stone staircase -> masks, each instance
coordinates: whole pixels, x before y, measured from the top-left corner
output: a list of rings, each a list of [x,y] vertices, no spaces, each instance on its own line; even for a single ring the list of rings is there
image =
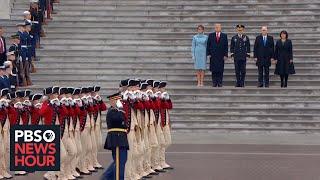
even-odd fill
[[[301,1],[297,0],[238,0],[234,1],[226,0],[165,0],[161,1],[151,0],[63,0],[55,6],[58,13],[52,17],[55,19],[46,26],[47,37],[41,40],[43,48],[37,52],[42,61],[36,63],[39,72],[31,76],[35,85],[31,88],[38,92],[42,87],[51,85],[72,86],[77,86],[98,84],[102,86],[102,92],[104,96],[116,91],[119,80],[128,77],[152,78],[168,81],[175,107],[172,113],[172,126],[177,131],[199,131],[203,132],[212,131],[258,131],[267,132],[271,131],[292,132],[319,132],[320,128],[320,15],[320,2],[316,0]],[[289,33],[289,38],[293,40],[294,48],[294,58],[297,74],[289,77],[289,88],[283,89],[279,88],[279,77],[271,75],[271,87],[267,89],[256,88],[257,82],[257,68],[250,59],[247,66],[247,87],[244,89],[234,88],[234,66],[231,60],[225,66],[224,88],[210,88],[211,76],[208,72],[205,80],[206,86],[201,88],[195,87],[195,79],[190,50],[192,36],[198,23],[205,25],[207,32],[211,31],[214,23],[222,23],[223,29],[228,34],[229,40],[235,33],[235,24],[242,23],[247,26],[246,31],[250,38],[253,47],[255,36],[259,34],[261,25],[267,25],[271,34],[278,40],[280,30],[286,29]],[[20,20],[22,12],[26,9],[29,0],[15,0],[13,6],[11,17],[11,21],[0,21],[6,25],[8,35],[16,31],[14,24]],[[273,65],[271,72],[275,69]]]

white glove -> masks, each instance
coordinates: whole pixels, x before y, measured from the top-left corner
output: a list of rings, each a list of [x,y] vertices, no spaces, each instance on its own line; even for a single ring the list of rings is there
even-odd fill
[[[5,107],[9,107],[9,104],[11,101],[7,99],[6,98],[3,104]]]
[[[20,102],[18,102],[14,104],[14,108],[21,109],[23,108],[23,104]]]
[[[136,99],[136,97],[134,93],[135,92],[129,92],[129,99],[134,100]]]
[[[121,101],[119,99],[116,101],[116,105],[118,109],[123,109],[123,105]]]
[[[81,100],[83,101],[83,104],[88,104],[88,100],[86,96],[82,97],[81,96]]]
[[[93,103],[93,99],[92,96],[88,95],[90,96],[87,96],[88,101],[91,105]]]
[[[155,97],[154,96],[152,90],[151,91],[150,89],[146,91],[146,94],[151,98]]]
[[[72,98],[71,97],[67,99],[67,100],[69,104],[69,105],[74,106],[74,102]]]
[[[53,106],[54,105],[60,106],[60,102],[58,98],[57,98],[50,100],[50,102]]]
[[[60,101],[60,103],[64,105],[69,106],[69,104],[67,98],[63,97]]]
[[[125,91],[123,95],[123,100],[126,100],[124,101],[128,100],[129,96],[129,91]]]
[[[99,101],[103,100],[102,99],[100,95],[96,95],[94,98],[95,100]]]
[[[35,108],[40,109],[42,105],[42,103],[38,103],[34,105]]]
[[[170,99],[170,97],[168,93],[167,92],[163,92],[161,95],[161,99],[168,100]]]
[[[159,97],[160,99],[161,95],[161,92],[159,91],[155,93],[154,96],[158,98]]]
[[[142,99],[142,92],[140,90],[136,90],[134,93],[135,97],[138,99]]]
[[[149,97],[146,92],[142,92],[142,98],[144,101],[148,101],[149,99]]]
[[[23,103],[23,105],[27,106],[31,106],[32,105],[30,101],[29,100],[25,100]]]

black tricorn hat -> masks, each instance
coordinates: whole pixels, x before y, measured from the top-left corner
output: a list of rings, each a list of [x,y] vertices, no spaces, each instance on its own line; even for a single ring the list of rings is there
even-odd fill
[[[159,84],[159,88],[161,88],[166,87],[167,83],[166,81],[161,81]]]
[[[58,91],[59,96],[60,95],[69,93],[68,92],[68,89],[65,87],[60,87]]]
[[[140,90],[143,90],[147,88],[148,84],[149,83],[141,83],[140,86]]]
[[[75,88],[71,87],[67,87],[67,94],[73,94]]]
[[[43,95],[41,94],[32,94],[34,95],[30,95],[29,98],[30,101],[33,101],[41,99]]]
[[[99,92],[101,88],[100,86],[94,86],[93,89],[94,87],[94,92]]]
[[[79,88],[74,88],[74,90],[72,94],[73,95],[79,95],[81,93],[81,89]]]
[[[1,89],[0,96],[0,97],[4,97],[5,96],[9,93],[9,89],[7,88],[3,88],[5,89]]]

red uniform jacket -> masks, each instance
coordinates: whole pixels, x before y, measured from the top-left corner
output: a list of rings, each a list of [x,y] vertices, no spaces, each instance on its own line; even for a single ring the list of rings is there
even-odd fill
[[[40,121],[41,117],[40,114],[40,110],[39,108],[31,107],[30,108],[31,120],[31,124],[34,125],[38,125]]]
[[[127,101],[122,100],[123,109],[125,113],[124,112],[125,117],[125,121],[127,126],[127,133],[131,132],[130,131],[131,121],[131,107],[130,102],[126,100]]]
[[[85,106],[81,106],[83,107],[80,107],[79,117],[80,127],[80,128],[81,133],[84,129],[87,119],[88,112],[86,107]]]
[[[7,110],[8,110],[8,117],[10,122],[10,126],[17,125],[19,125],[20,118],[22,113],[21,110],[16,109],[12,104],[11,106],[9,106]]]
[[[60,115],[59,114],[58,107],[54,105],[52,105],[48,102],[44,102],[41,107],[39,112],[40,114],[44,119],[44,124],[47,125],[54,125],[56,120],[56,117]]]
[[[30,108],[28,107],[24,107],[22,111],[21,117],[23,124],[24,125],[28,125],[30,121]]]
[[[68,111],[66,106],[64,105],[60,105],[58,109],[59,115],[59,120],[61,132],[61,137],[62,139],[63,135],[65,129],[66,121],[69,116],[69,111]]]
[[[2,126],[4,125],[8,115],[8,111],[7,108],[0,108],[0,122]]]
[[[73,118],[72,116],[73,120],[73,124],[74,128],[75,129],[78,122],[79,122],[80,110],[79,106],[77,105],[75,105],[71,108],[73,108]]]

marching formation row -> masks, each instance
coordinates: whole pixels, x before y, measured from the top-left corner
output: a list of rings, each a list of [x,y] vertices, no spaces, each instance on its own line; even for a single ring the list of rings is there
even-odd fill
[[[102,168],[97,158],[98,150],[102,148],[101,119],[101,112],[107,109],[106,105],[99,94],[100,87],[96,86],[77,88],[68,88],[55,86],[43,89],[43,94],[34,94],[29,90],[20,90],[9,93],[9,89],[1,89],[0,110],[1,131],[0,142],[0,158],[5,160],[1,161],[0,170],[0,178],[13,178],[8,172],[9,156],[10,147],[9,146],[9,130],[11,126],[18,125],[60,125],[61,132],[60,149],[61,153],[60,157],[61,167],[59,172],[47,172],[44,176],[45,179],[75,179],[84,175],[88,175]],[[27,172],[21,171],[14,173],[17,175],[27,175]]]
[[[11,93],[9,89],[1,89],[0,108],[0,126],[1,130],[0,143],[0,157],[5,160],[0,162],[0,179],[5,178],[12,178],[8,171],[10,145],[9,141],[10,127],[16,125],[60,125],[61,133],[61,171],[57,172],[47,172],[44,176],[45,179],[75,179],[84,175],[88,175],[102,168],[97,158],[98,152],[103,148],[101,126],[101,113],[108,108],[99,94],[100,87],[96,86],[78,88],[53,86],[44,89],[42,94],[34,94],[29,90],[19,90]],[[109,131],[113,125],[109,123],[110,119],[115,118],[118,125],[122,118],[109,116],[115,110],[121,114],[125,123],[120,123],[128,142],[124,143],[126,150],[128,150],[127,159],[124,163],[122,177],[131,180],[151,177],[172,168],[165,162],[165,152],[167,148],[171,143],[171,132],[169,110],[173,108],[169,95],[165,89],[167,83],[163,81],[127,79],[121,81],[118,96],[118,100],[113,106],[111,97],[110,100],[111,106],[107,114],[107,124]],[[115,166],[111,166],[104,174],[102,179],[114,179],[115,173]],[[105,149],[113,149],[114,141],[110,141],[110,132],[108,132],[108,137],[104,145]],[[21,171],[14,173],[17,175],[27,175],[27,172]]]
[[[120,81],[120,92],[113,95],[109,96],[111,107],[108,111],[107,116],[108,133],[104,148],[112,150],[114,161],[105,172],[101,179],[104,180],[124,180],[133,180],[150,178],[154,175],[157,175],[173,168],[166,163],[165,151],[171,144],[171,129],[169,112],[172,108],[172,103],[169,95],[165,88],[167,83],[163,81],[145,80],[128,79]]]

